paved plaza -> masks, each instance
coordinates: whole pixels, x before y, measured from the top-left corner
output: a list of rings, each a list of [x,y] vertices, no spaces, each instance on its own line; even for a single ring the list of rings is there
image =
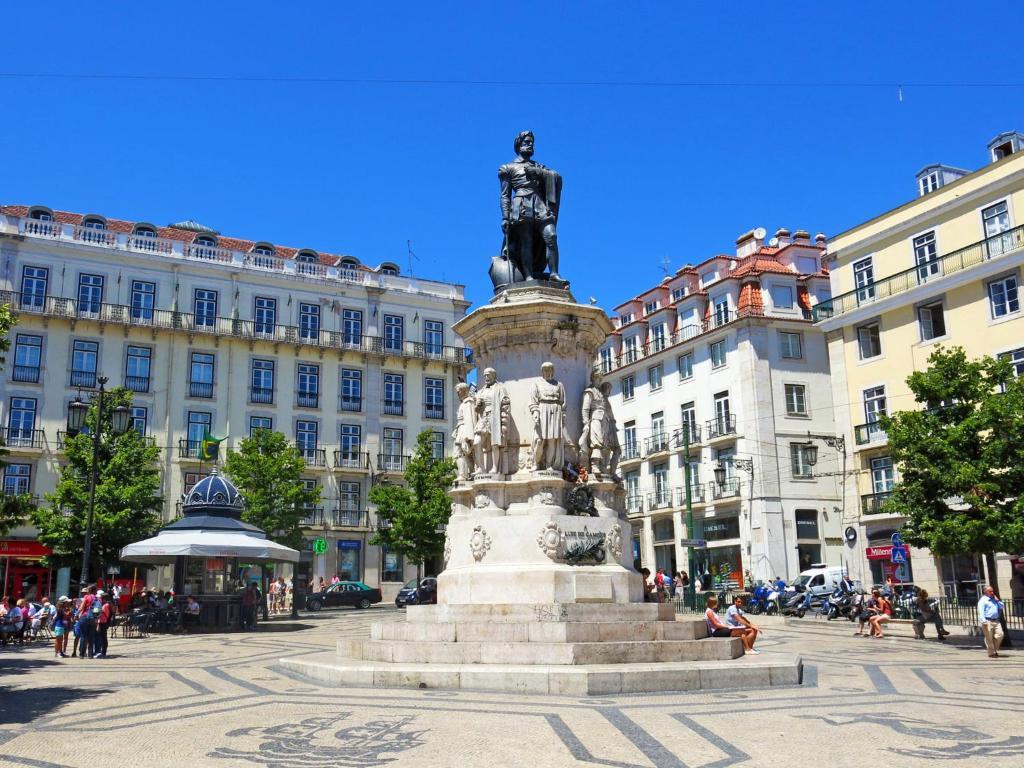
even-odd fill
[[[278,766],[286,768],[305,766],[611,766],[615,768],[769,766],[915,766],[939,759],[945,765],[1020,766],[1024,760],[1024,653],[1011,650],[1003,660],[988,660],[976,641],[971,647],[892,637],[876,641],[853,636],[848,623],[803,622],[798,626],[766,625],[762,659],[776,652],[799,653],[805,661],[805,685],[771,690],[584,698],[435,691],[334,688],[297,677],[280,666],[281,657],[330,651],[338,638],[368,637],[370,622],[402,619],[396,609],[380,607],[365,611],[328,611],[291,622],[273,622],[250,634],[167,636],[112,641],[108,660],[54,660],[47,646],[0,650],[0,766]]]

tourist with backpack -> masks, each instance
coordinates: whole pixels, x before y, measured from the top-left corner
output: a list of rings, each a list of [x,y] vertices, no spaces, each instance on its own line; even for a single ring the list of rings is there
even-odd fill
[[[95,593],[96,589],[93,584],[85,589],[77,615],[79,629],[77,647],[77,654],[80,658],[93,657],[93,645],[95,632],[97,612],[93,613],[93,606],[97,599]]]
[[[93,611],[95,618],[95,630],[93,638],[93,651],[91,655],[95,658],[106,658],[108,647],[108,640],[107,633],[113,614],[113,608],[109,596],[102,590],[97,593],[93,606]]]

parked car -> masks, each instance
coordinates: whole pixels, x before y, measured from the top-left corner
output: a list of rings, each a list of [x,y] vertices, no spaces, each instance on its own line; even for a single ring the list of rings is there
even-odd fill
[[[323,590],[306,595],[305,602],[306,609],[315,612],[319,611],[325,607],[351,606],[362,609],[367,608],[382,601],[382,595],[380,589],[370,587],[362,582],[348,581],[344,581],[331,585]]]
[[[424,577],[417,586],[417,579],[412,579],[404,585],[395,598],[396,607],[400,608],[412,604],[437,604],[437,584],[436,577]]]

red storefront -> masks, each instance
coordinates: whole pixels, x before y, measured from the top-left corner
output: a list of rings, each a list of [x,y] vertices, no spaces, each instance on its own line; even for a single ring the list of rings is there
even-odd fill
[[[0,569],[2,573],[3,595],[9,595],[15,600],[23,597],[32,600],[37,600],[49,595],[53,585],[53,572],[39,563],[42,558],[52,553],[51,549],[34,540],[2,539],[0,543]]]
[[[905,554],[906,562],[900,563],[892,563],[892,556],[893,544],[888,544],[867,547],[865,553],[871,567],[873,583],[883,583],[890,576],[896,583],[905,583],[912,582],[912,573],[910,563],[910,548],[905,548]]]

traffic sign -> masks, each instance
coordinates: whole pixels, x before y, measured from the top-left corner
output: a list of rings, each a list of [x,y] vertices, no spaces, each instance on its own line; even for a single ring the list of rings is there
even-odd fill
[[[684,539],[680,539],[680,546],[685,547],[699,549],[703,549],[707,548],[707,541],[703,539]]]
[[[898,564],[905,564],[907,561],[907,552],[905,547],[899,546],[893,546],[891,554],[891,562]]]
[[[894,547],[904,547],[904,542],[901,533],[897,531],[891,535],[891,542]]]

